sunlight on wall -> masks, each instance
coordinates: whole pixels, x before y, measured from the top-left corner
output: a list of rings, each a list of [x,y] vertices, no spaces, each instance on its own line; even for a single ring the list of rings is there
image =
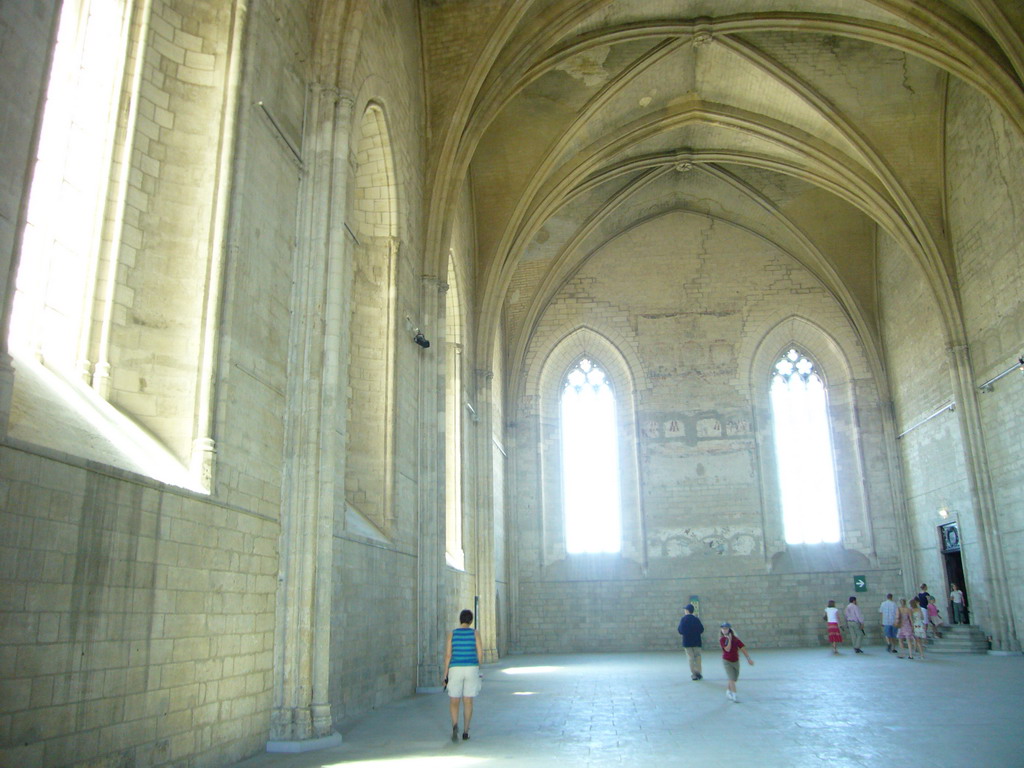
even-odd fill
[[[35,388],[40,396],[35,406],[57,412],[65,409],[76,418],[59,426],[39,426],[48,423],[43,419],[36,420],[36,429],[44,431],[58,428],[67,432],[83,448],[82,455],[94,455],[96,449],[106,454],[100,459],[115,466],[120,466],[171,485],[199,492],[207,492],[198,478],[194,477],[156,438],[100,397],[94,390],[76,378],[65,378],[61,374],[42,365],[32,355],[25,355],[15,350],[13,355],[19,375],[30,377],[37,384]],[[99,447],[92,451],[84,449],[84,443],[92,443]],[[37,435],[35,441],[40,444],[46,444],[45,435]]]
[[[122,40],[123,2],[70,2],[63,5],[40,135],[19,264],[9,338],[10,347],[23,349],[71,372],[83,354],[81,343],[89,328],[82,318],[91,311],[91,293],[103,204],[109,180],[110,146],[117,102],[124,45]]]

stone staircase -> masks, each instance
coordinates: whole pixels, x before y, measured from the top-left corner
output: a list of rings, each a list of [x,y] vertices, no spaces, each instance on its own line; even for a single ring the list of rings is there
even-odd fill
[[[986,635],[977,625],[950,625],[943,628],[943,638],[931,638],[928,645],[928,653],[987,653],[989,646]]]

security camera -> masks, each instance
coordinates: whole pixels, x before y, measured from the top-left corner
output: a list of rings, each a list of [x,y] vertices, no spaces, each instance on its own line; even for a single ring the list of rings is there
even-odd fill
[[[430,348],[430,343],[421,332],[417,332],[414,337],[414,342],[423,348]]]

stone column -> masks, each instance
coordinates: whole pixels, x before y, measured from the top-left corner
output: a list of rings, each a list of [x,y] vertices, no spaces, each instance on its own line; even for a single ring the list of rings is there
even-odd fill
[[[505,476],[508,536],[506,549],[508,560],[507,570],[508,578],[508,645],[514,649],[520,647],[520,635],[521,617],[519,609],[520,601],[519,595],[523,541],[523,520],[528,517],[528,510],[523,509],[522,475],[518,466],[520,455],[531,454],[537,444],[536,440],[530,442],[528,438],[534,434],[527,425],[524,429],[524,420],[532,417],[521,403],[507,403],[509,409],[505,414],[514,413],[516,417],[514,421],[506,418],[504,437],[506,456]]]
[[[1004,561],[997,513],[992,488],[977,391],[974,385],[974,374],[968,346],[964,345],[950,346],[952,381],[972,503],[981,551],[981,573],[977,570],[971,571],[971,582],[976,584],[980,579],[984,585],[985,622],[992,636],[992,649],[997,651],[1018,652],[1022,649],[1016,635],[1014,618],[1009,601],[1009,584]]]
[[[424,275],[422,279],[421,315],[418,327],[429,337],[432,328],[435,339],[432,348],[420,350],[419,381],[418,548],[418,649],[417,692],[436,692],[441,690],[444,649],[440,607],[445,605],[445,454],[444,431],[445,407],[445,368],[443,355],[434,351],[443,349],[443,330],[445,326],[445,296],[449,285],[431,275]]]
[[[305,172],[301,194],[292,301],[293,313],[289,362],[285,473],[281,517],[280,569],[275,654],[274,702],[268,751],[300,752],[341,743],[341,736],[334,732],[329,696],[331,614],[333,598],[333,548],[335,483],[344,477],[335,430],[339,413],[346,259],[344,222],[353,98],[332,88],[314,84],[310,94],[310,115],[304,140]]]
[[[494,538],[493,468],[493,456],[491,386],[494,372],[477,368],[475,378],[477,396],[475,429],[476,459],[476,493],[475,512],[477,517],[476,534],[477,538],[476,591],[480,599],[478,622],[484,658],[480,660],[484,663],[497,662],[496,570]]]

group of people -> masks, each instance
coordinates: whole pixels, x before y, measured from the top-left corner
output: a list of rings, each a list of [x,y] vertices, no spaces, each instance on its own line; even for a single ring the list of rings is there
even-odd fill
[[[899,658],[913,658],[916,650],[919,659],[925,659],[924,646],[930,627],[934,636],[941,638],[943,624],[937,601],[928,591],[927,584],[921,583],[917,596],[909,600],[901,598],[898,605],[894,602],[892,593],[888,594],[879,609],[882,618],[883,632],[887,645],[887,651],[897,654]],[[965,595],[955,582],[951,587],[949,598],[952,611],[954,624],[966,623]]]
[[[744,644],[735,634],[729,622],[723,622],[720,626],[719,644],[722,652],[722,659],[727,679],[726,696],[735,703],[739,701],[736,687],[740,669],[739,654],[742,653],[750,666],[754,664]],[[699,617],[695,615],[695,605],[687,604],[678,626],[678,632],[682,637],[682,645],[688,657],[692,680],[697,681],[703,679],[701,652],[704,627]]]
[[[888,651],[903,657],[914,658],[915,650],[919,658],[924,659],[924,646],[930,626],[934,635],[941,638],[943,624],[936,600],[927,590],[927,584],[921,584],[919,594],[908,601],[902,597],[898,606],[893,600],[893,595],[889,593],[879,609]],[[739,655],[741,651],[750,665],[754,664],[743,643],[735,634],[729,622],[723,622],[720,627],[719,643],[727,679],[726,695],[732,702],[738,702],[736,687],[740,668]],[[692,681],[703,680],[701,656],[703,625],[692,604],[688,604],[678,626],[678,632],[682,637],[682,645],[688,658]],[[866,637],[865,621],[856,596],[851,596],[842,612],[854,651],[858,654],[864,653],[861,647]],[[829,600],[823,617],[827,625],[828,640],[835,655],[843,641],[838,608],[834,600]],[[966,606],[964,594],[956,584],[951,584],[950,600],[954,624],[966,623]]]
[[[446,644],[444,684],[449,696],[452,726],[451,741],[459,741],[459,714],[461,702],[463,714],[462,740],[470,740],[469,732],[473,711],[473,699],[481,690],[479,665],[481,656],[479,636],[473,628],[473,612],[464,609],[459,616],[460,626],[450,633]],[[888,652],[913,659],[916,650],[919,659],[925,659],[924,645],[929,625],[941,639],[941,614],[934,598],[927,590],[927,584],[921,584],[919,595],[909,600],[901,598],[898,605],[890,592],[879,608]],[[727,680],[726,697],[738,704],[737,683],[739,677],[741,652],[750,666],[754,664],[743,642],[736,636],[730,623],[724,621],[720,626],[719,644]],[[692,604],[687,604],[678,626],[693,681],[702,680],[702,638],[704,627]],[[866,635],[864,618],[855,596],[851,596],[843,611],[845,621],[855,653],[863,653],[861,646]],[[834,600],[829,600],[824,615],[833,655],[839,653],[838,647],[843,641],[838,609]],[[964,592],[952,583],[949,599],[955,624],[966,623]]]
[[[919,659],[925,658],[924,646],[930,630],[933,636],[941,638],[944,624],[936,599],[927,590],[927,584],[921,584],[917,596],[908,600],[902,597],[897,605],[890,592],[879,608],[888,652],[896,653],[900,658],[914,658],[915,651]],[[848,632],[851,636],[851,642],[856,653],[863,653],[861,646],[866,635],[864,619],[855,596],[851,596],[843,612]],[[827,625],[828,639],[834,654],[838,654],[838,647],[843,641],[839,618],[839,611],[834,600],[829,600],[823,617]],[[950,601],[955,625],[965,622],[965,599],[963,593],[956,584],[951,584]]]

